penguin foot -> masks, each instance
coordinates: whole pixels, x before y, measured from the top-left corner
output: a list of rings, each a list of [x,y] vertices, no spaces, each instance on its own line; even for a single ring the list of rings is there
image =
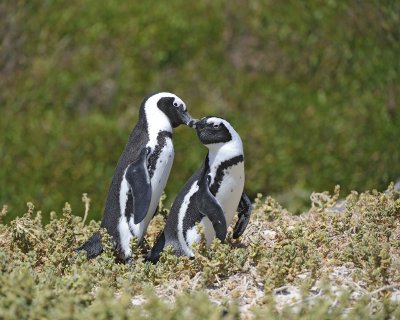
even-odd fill
[[[156,264],[159,260],[160,256],[158,255],[152,254],[151,250],[146,256],[145,259],[146,262],[151,262],[152,264]]]
[[[103,248],[101,242],[101,237],[100,232],[95,232],[83,245],[73,251],[77,252],[82,251],[82,250],[86,252],[87,258],[90,259],[94,258],[103,252]]]

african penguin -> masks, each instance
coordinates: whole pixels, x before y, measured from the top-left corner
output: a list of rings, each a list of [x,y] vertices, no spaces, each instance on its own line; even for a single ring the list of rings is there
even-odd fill
[[[174,157],[174,150],[172,140],[172,129],[182,124],[190,125],[193,121],[187,110],[185,103],[177,96],[171,93],[162,92],[146,97],[140,105],[138,121],[131,134],[123,152],[117,164],[107,196],[101,227],[106,229],[114,243],[117,254],[121,259],[127,262],[131,261],[130,239],[135,236],[141,243],[150,221],[156,212],[160,197],[165,186],[171,169]],[[93,258],[102,252],[100,233],[96,232],[87,242],[77,249],[86,251],[88,258]]]
[[[232,222],[235,212],[238,211],[239,218],[234,228],[233,238],[238,238],[244,231],[250,219],[251,203],[247,195],[243,192],[245,177],[243,148],[241,138],[227,120],[215,117],[206,117],[194,123],[200,141],[209,149],[208,153],[202,166],[191,176],[177,196],[172,206],[163,231],[159,236],[153,248],[146,257],[147,261],[157,262],[161,253],[166,246],[172,246],[175,254],[193,257],[192,244],[200,240],[200,236],[197,231],[196,223],[201,223],[204,227],[206,242],[209,247],[215,237],[224,242],[227,232],[227,228]]]

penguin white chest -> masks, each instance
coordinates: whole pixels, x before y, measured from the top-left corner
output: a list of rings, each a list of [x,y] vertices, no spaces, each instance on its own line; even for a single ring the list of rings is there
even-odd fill
[[[244,174],[244,166],[243,161],[224,170],[224,174],[222,178],[221,182],[215,197],[218,202],[223,210],[225,215],[227,226],[231,224],[238,207],[243,190],[245,177]],[[208,217],[204,217],[201,222],[203,224],[206,241],[208,246],[211,244],[215,237],[215,231],[213,227],[211,222]]]
[[[139,242],[143,240],[144,235],[159,203],[159,200],[167,182],[172,166],[174,158],[174,151],[172,139],[168,137],[166,137],[162,144],[151,144],[151,142],[147,145],[152,150],[148,158],[149,159],[148,168],[149,169],[152,193],[148,212],[143,220],[139,224],[134,224],[133,220],[129,221],[130,228],[139,240]]]
[[[220,186],[215,196],[217,200],[221,206],[225,214],[226,221],[228,226],[230,225],[236,212],[243,190],[244,186],[244,168],[243,161],[237,164],[224,170],[224,175]]]
[[[153,200],[155,200],[157,205],[162,192],[164,189],[170,173],[172,166],[174,158],[174,150],[172,140],[168,138],[165,142],[165,145],[160,149],[159,153],[158,158],[156,162],[153,174],[151,178],[152,194],[152,198],[151,202],[153,205]]]

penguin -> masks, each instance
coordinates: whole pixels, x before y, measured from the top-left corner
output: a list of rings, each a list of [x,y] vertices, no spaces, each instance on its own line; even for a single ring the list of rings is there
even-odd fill
[[[182,124],[191,125],[194,121],[187,111],[185,103],[176,95],[168,92],[161,92],[146,97],[140,105],[138,121],[131,133],[127,143],[118,161],[107,196],[101,224],[101,228],[105,228],[112,239],[117,255],[122,261],[131,262],[132,256],[130,245],[130,241],[134,236],[141,244],[150,221],[156,212],[160,197],[165,187],[174,160],[174,149],[172,139],[172,129]],[[96,231],[86,243],[75,250],[78,251],[85,250],[88,258],[94,258],[102,252],[101,238],[100,233]]]
[[[158,261],[161,253],[167,246],[172,246],[174,253],[178,256],[186,255],[193,258],[192,244],[199,241],[201,237],[196,228],[197,222],[203,225],[208,248],[216,237],[223,242],[227,234],[227,228],[231,223],[237,210],[238,220],[234,228],[233,235],[235,239],[242,235],[248,224],[251,212],[251,202],[243,190],[245,181],[243,148],[241,138],[228,121],[217,117],[206,117],[196,121],[193,125],[201,142],[208,148],[208,153],[201,167],[192,175],[178,194],[174,201],[166,221],[164,229],[157,239],[154,246],[146,256],[146,260],[154,263]]]

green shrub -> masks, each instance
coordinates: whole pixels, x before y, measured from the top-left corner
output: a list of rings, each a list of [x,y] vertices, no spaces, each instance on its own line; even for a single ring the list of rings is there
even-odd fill
[[[400,316],[399,304],[393,300],[400,291],[399,251],[400,193],[393,190],[393,184],[386,195],[378,192],[352,193],[346,198],[346,210],[334,213],[331,209],[339,195],[339,187],[331,196],[328,192],[314,193],[311,197],[313,204],[310,210],[300,215],[293,215],[272,198],[259,195],[255,201],[251,221],[243,236],[237,240],[232,239],[230,229],[226,243],[215,241],[208,250],[204,240],[195,247],[196,259],[174,256],[172,250],[166,250],[156,265],[144,261],[144,256],[155,240],[168,212],[161,203],[161,213],[151,223],[144,247],[134,241],[130,242],[134,256],[132,265],[119,264],[115,259],[110,239],[102,229],[104,253],[89,262],[84,253],[77,254],[73,251],[100,226],[94,221],[84,225],[81,217],[74,215],[70,205],[66,203],[59,218],[54,213],[49,224],[43,224],[40,211],[36,211],[31,203],[27,204],[27,212],[6,225],[0,219],[0,319],[36,319],[40,318],[81,319],[140,319],[144,318],[159,319],[211,319],[247,317],[279,319],[359,319],[366,318],[383,319]],[[302,295],[280,302],[281,297],[290,293],[291,288],[296,288]],[[4,218],[8,211],[3,207],[0,218]]]
[[[399,40],[399,3],[395,1],[331,1],[327,3],[259,1],[221,1],[187,3],[177,0],[162,3],[109,1],[102,3],[93,0],[61,2],[55,1],[3,1],[0,5],[0,36],[4,39],[0,54],[0,129],[0,203],[9,206],[8,222],[23,211],[25,198],[43,208],[43,220],[48,222],[50,210],[61,207],[64,201],[69,201],[74,209],[79,207],[81,194],[87,192],[94,201],[90,219],[100,219],[107,192],[117,160],[137,119],[138,106],[146,93],[161,90],[174,91],[185,100],[193,116],[218,115],[230,120],[244,139],[247,175],[246,188],[253,197],[262,189],[271,194],[283,194],[277,199],[294,211],[306,210],[310,190],[325,190],[339,183],[345,192],[352,190],[381,189],[398,177],[400,170],[400,150],[395,142],[400,135],[400,117],[397,108],[400,89]],[[167,189],[168,203],[204,158],[206,150],[197,140],[196,134],[187,128],[179,128],[174,136],[176,152],[175,163]]]

